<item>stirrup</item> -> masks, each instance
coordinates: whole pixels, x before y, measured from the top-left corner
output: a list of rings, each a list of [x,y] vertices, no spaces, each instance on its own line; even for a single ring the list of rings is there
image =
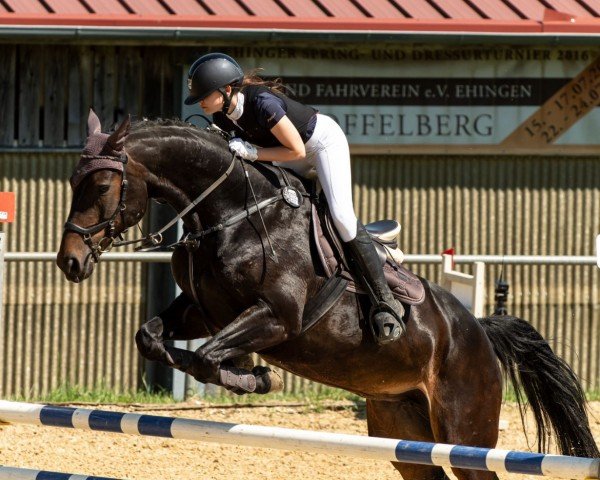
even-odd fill
[[[402,318],[392,306],[385,302],[379,302],[371,307],[369,314],[369,324],[374,338],[378,344],[383,345],[394,341],[401,337],[406,330],[406,326]],[[389,315],[376,315],[380,313],[386,313]]]

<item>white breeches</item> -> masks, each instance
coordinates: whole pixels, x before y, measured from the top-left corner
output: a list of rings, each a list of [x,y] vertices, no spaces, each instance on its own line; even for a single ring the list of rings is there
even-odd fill
[[[345,243],[356,238],[357,218],[354,211],[352,196],[351,169],[349,147],[345,134],[336,122],[326,115],[317,114],[317,121],[313,135],[305,145],[306,151],[306,158],[300,161],[284,162],[275,162],[280,166],[290,168],[306,178],[314,177],[315,170],[320,184],[327,199],[334,224],[340,236]]]

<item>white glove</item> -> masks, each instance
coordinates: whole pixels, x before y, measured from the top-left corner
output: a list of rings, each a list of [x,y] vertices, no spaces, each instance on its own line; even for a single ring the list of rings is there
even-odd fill
[[[257,149],[253,145],[248,142],[236,137],[230,140],[229,145],[230,150],[237,155],[243,159],[251,161],[254,161],[258,159],[258,154]]]

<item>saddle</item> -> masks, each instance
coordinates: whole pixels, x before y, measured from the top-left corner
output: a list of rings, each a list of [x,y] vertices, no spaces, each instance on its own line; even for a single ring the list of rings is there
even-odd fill
[[[402,265],[403,255],[398,248],[396,239],[400,229],[398,222],[390,220],[383,220],[365,225],[366,230],[371,236],[382,263],[384,274],[393,295],[401,302],[408,305],[417,305],[423,302],[425,298],[425,290],[419,278],[412,272]],[[337,275],[348,280],[346,290],[354,293],[363,294],[367,293],[356,280],[353,272],[348,263],[342,244],[332,223],[328,210],[323,208],[320,213],[313,202],[311,227],[313,240],[327,278]]]
[[[342,243],[332,223],[325,200],[317,204],[312,201],[311,236],[327,280],[315,296],[308,301],[304,308],[302,326],[302,334],[313,327],[335,304],[345,291],[361,294],[367,294],[356,280],[347,260]],[[395,239],[401,229],[397,222],[386,220],[364,226],[373,238],[373,242],[381,260],[384,274],[393,295],[401,302],[406,305],[417,305],[423,302],[425,298],[424,286],[418,277],[400,264],[403,255],[397,248]]]

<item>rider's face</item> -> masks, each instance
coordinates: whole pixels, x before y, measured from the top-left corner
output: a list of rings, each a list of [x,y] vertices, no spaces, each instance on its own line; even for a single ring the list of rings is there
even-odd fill
[[[200,105],[206,114],[211,115],[217,112],[222,110],[223,106],[223,98],[222,94],[218,91],[214,91],[206,97],[199,102]]]

